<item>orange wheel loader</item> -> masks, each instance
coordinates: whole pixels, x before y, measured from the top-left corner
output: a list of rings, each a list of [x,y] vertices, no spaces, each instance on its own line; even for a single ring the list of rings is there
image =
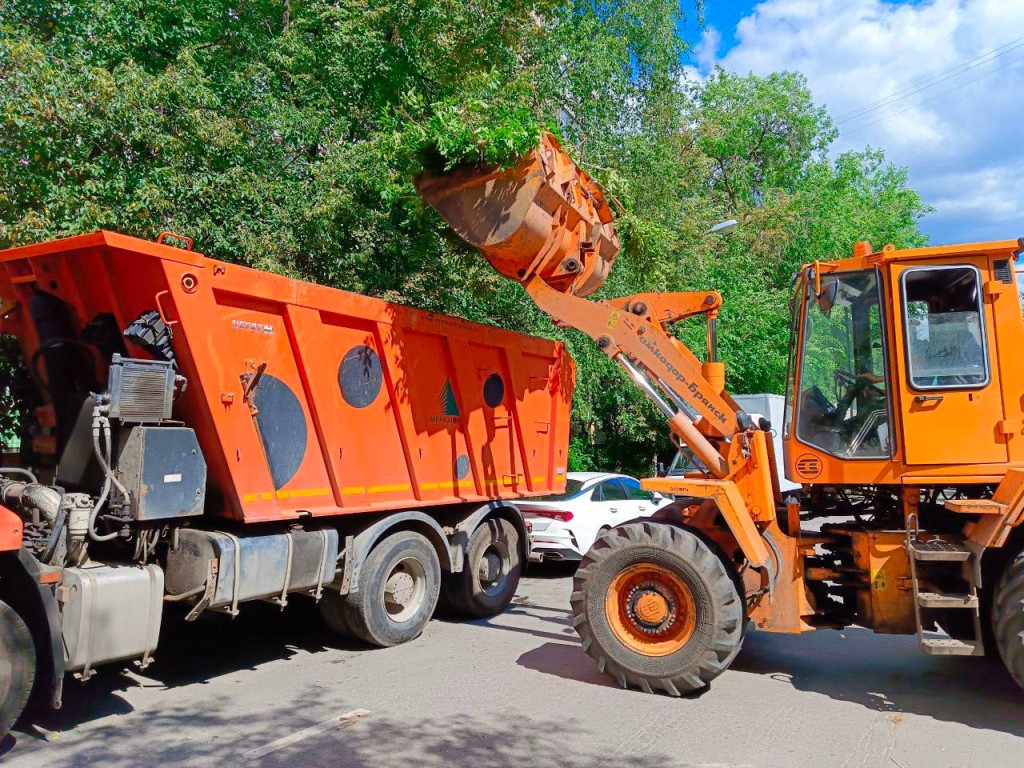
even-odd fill
[[[0,331],[16,337],[31,377],[32,428],[0,469],[0,737],[5,735],[31,695],[59,707],[65,675],[87,680],[99,664],[148,663],[155,652],[165,605],[174,604],[191,620],[210,610],[234,615],[257,599],[283,606],[295,599],[316,599],[329,628],[379,647],[399,644],[419,635],[441,599],[454,612],[473,617],[493,616],[510,603],[529,551],[528,534],[515,500],[564,490],[573,366],[562,345],[212,260],[191,250],[191,240],[166,235],[154,243],[109,232],[98,233],[0,251]]]
[[[784,423],[780,426],[742,410],[725,390],[725,367],[717,358],[717,316],[722,298],[715,291],[634,295],[589,302],[614,262],[618,243],[608,206],[598,187],[572,163],[553,138],[545,135],[538,147],[512,168],[466,168],[416,181],[422,195],[505,276],[517,281],[556,324],[584,331],[641,388],[663,414],[690,471],[643,481],[643,487],[677,499],[653,517],[621,525],[599,538],[577,570],[571,601],[574,623],[586,652],[623,686],[677,695],[703,688],[727,668],[740,650],[747,629],[793,633],[858,624],[880,633],[917,634],[921,651],[938,655],[1000,655],[1016,681],[1024,686],[1024,477],[1024,321],[1018,265],[1024,239],[904,251],[857,243],[850,258],[807,264],[796,275],[791,302],[792,326]],[[671,333],[671,323],[701,314],[707,321],[707,360],[701,361]],[[776,471],[779,460],[801,491],[782,496]],[[782,429],[785,457],[774,456],[771,429]]]

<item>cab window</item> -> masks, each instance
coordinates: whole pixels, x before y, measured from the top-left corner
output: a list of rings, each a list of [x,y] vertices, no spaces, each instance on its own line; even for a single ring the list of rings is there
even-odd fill
[[[883,458],[891,455],[888,414],[887,372],[880,285],[875,270],[821,275],[819,294],[808,280],[804,318],[803,346],[800,352],[799,399],[797,405],[797,436],[801,441],[837,456],[847,458]]]
[[[623,501],[627,499],[626,492],[618,480],[610,480],[602,483],[600,487],[601,496],[600,501]]]
[[[652,501],[653,494],[643,489],[637,481],[630,479],[622,480],[630,500],[647,502]]]
[[[914,389],[921,390],[981,387],[988,383],[989,378],[982,311],[981,280],[976,268],[968,266],[909,269],[903,273],[903,305],[910,384]]]

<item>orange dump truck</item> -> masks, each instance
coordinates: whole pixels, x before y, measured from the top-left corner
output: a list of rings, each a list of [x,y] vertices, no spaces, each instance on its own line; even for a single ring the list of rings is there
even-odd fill
[[[33,380],[34,427],[0,474],[0,650],[9,665],[0,664],[0,728],[5,734],[32,691],[58,705],[65,672],[88,678],[97,664],[152,658],[166,601],[185,604],[190,620],[209,610],[235,613],[243,602],[260,599],[285,604],[294,594],[313,596],[331,629],[386,647],[418,636],[440,600],[463,615],[482,617],[502,611],[514,594],[529,541],[514,500],[563,490],[574,368],[562,345],[216,261],[186,249],[101,231],[89,235],[0,251],[1,331],[17,338]]]

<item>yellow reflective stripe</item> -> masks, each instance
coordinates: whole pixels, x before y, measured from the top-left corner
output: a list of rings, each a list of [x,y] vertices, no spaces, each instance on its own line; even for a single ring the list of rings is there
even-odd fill
[[[330,495],[330,489],[301,489],[285,491],[281,490],[273,492],[248,493],[243,495],[242,499],[244,502],[269,501],[274,499],[297,498],[318,497]]]
[[[329,496],[332,492],[327,488],[281,490],[274,492],[248,493],[243,495],[242,500],[246,502],[267,501],[275,499],[306,498]],[[345,486],[341,490],[343,496],[391,493],[406,491],[411,491],[412,485],[399,483],[368,486]],[[421,483],[419,487],[423,490],[451,490],[463,486],[469,488],[473,486],[472,480],[468,478],[463,481],[441,481]],[[534,476],[531,481],[535,484],[547,484],[548,480],[547,476]]]
[[[330,494],[330,489],[322,488],[318,489],[307,489],[285,490],[279,490],[275,492],[278,499],[295,498],[305,498],[326,496]]]
[[[457,487],[457,483],[450,481],[443,481],[439,482],[420,483],[420,488],[426,490],[430,490],[449,489]]]
[[[380,485],[367,487],[363,486],[350,486],[342,488],[342,495],[357,495],[406,491],[411,489],[410,484],[391,484],[389,485]]]

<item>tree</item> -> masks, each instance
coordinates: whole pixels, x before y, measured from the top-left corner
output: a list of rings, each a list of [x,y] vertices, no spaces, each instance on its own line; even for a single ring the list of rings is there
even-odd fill
[[[568,342],[579,371],[574,413],[573,468],[618,468],[642,472],[671,450],[661,418],[588,338],[553,328],[517,286],[502,279],[453,235],[415,193],[410,180],[419,170],[462,163],[507,163],[535,144],[541,130],[555,130],[572,155],[603,185],[615,209],[624,249],[600,297],[644,291],[718,288],[724,295],[722,351],[734,390],[779,390],[784,376],[788,278],[801,261],[842,255],[863,236],[904,245],[919,242],[920,200],[876,149],[831,160],[825,155],[835,131],[798,74],[784,73],[763,78],[717,72],[703,84],[683,82],[681,25],[701,4],[662,0],[596,3],[591,0],[288,0],[0,0],[0,247],[105,228],[151,238],[164,229],[189,235],[211,256]],[[708,226],[729,215],[742,219],[742,229],[729,239],[707,237]],[[680,331],[700,351],[704,331],[695,327]],[[10,356],[0,359],[0,376],[12,372]]]

